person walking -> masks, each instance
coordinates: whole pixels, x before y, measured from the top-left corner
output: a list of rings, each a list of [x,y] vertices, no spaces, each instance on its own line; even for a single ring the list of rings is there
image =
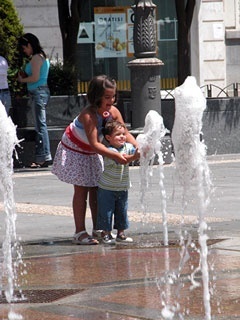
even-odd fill
[[[8,82],[8,67],[9,69],[8,63],[5,57],[1,55],[0,56],[0,99],[6,110],[7,116],[9,113],[9,112],[11,105],[11,97]]]
[[[129,162],[130,162],[139,158],[139,153],[133,145],[126,142],[126,127],[123,123],[116,121],[108,121],[103,130],[105,139],[107,140],[109,144],[108,148],[114,152],[129,156],[127,164],[121,164],[106,156],[104,158],[104,170],[101,175],[98,185],[98,203],[97,226],[98,229],[102,229],[102,242],[106,244],[114,244],[116,242],[128,243],[133,242],[133,239],[125,235],[124,230],[128,229],[129,223],[127,214],[128,204],[128,190],[130,186],[129,173]],[[117,235],[116,240],[111,234],[113,217],[114,215],[114,229],[117,229]]]
[[[31,60],[26,64],[24,72],[18,72],[18,81],[21,83],[26,83],[31,102],[35,124],[36,137],[35,142],[35,161],[30,166],[31,168],[48,167],[48,166],[52,159],[50,148],[50,144],[46,119],[46,110],[50,97],[50,92],[47,83],[50,63],[37,37],[30,33],[25,33],[19,40],[19,45],[22,52]]]
[[[123,164],[127,163],[127,156],[113,151],[107,148],[102,142],[103,137],[102,132],[103,123],[109,118],[119,121],[123,123],[123,119],[119,110],[113,105],[116,101],[116,81],[105,75],[94,76],[90,82],[87,93],[88,104],[66,129],[58,146],[53,162],[52,173],[56,175],[59,179],[74,186],[73,205],[73,212],[75,224],[75,231],[73,239],[73,244],[88,245],[94,245],[100,243],[96,238],[101,234],[96,230],[97,210],[97,184],[103,169],[103,165],[102,156],[107,156],[115,161]],[[91,212],[93,227],[91,236],[86,230],[85,220],[88,195],[89,197],[89,205]],[[126,140],[136,146],[136,140],[126,129]]]

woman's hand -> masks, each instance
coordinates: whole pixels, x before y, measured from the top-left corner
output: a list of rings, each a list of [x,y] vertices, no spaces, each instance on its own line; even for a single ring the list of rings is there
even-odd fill
[[[27,73],[24,71],[20,70],[18,73],[17,81],[18,80],[21,84],[23,81],[21,80],[25,78],[28,77]]]
[[[18,72],[18,77],[17,78],[18,82],[22,83],[23,76],[22,78],[21,72]]]

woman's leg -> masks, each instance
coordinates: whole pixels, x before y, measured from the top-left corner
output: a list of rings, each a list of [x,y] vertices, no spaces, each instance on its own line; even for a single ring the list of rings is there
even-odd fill
[[[86,230],[85,224],[85,220],[87,203],[88,188],[86,187],[78,186],[74,185],[73,205],[73,212],[75,224],[75,228],[76,228],[75,232],[76,234],[82,231]]]
[[[50,145],[47,127],[46,116],[46,107],[48,103],[49,99],[49,94],[48,89],[35,89],[33,96],[32,94],[33,102],[33,110],[35,123],[36,137],[36,162],[39,163],[52,160],[50,149]]]
[[[93,226],[93,230],[96,230],[97,220],[97,187],[92,187],[90,188],[89,189],[89,204],[91,212]]]

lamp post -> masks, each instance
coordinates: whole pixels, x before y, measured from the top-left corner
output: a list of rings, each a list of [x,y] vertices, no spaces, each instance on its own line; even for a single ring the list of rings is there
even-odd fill
[[[156,58],[157,43],[156,30],[156,5],[152,4],[152,0],[135,0],[135,4],[132,6],[134,13],[134,28],[133,32],[134,52],[135,59],[129,62],[127,65],[130,70],[131,78],[132,122],[132,128],[135,129],[143,127],[144,125],[146,114],[151,110],[155,110],[161,114],[160,82],[160,68],[163,64],[163,62]]]

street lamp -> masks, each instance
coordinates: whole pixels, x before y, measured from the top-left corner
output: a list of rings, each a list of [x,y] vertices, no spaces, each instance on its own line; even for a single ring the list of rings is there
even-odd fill
[[[151,110],[155,110],[161,114],[160,82],[160,68],[163,64],[163,62],[156,58],[157,43],[156,28],[156,5],[153,4],[151,0],[136,0],[134,5],[132,6],[134,13],[134,28],[133,32],[134,52],[135,59],[131,61],[126,65],[130,68],[131,78],[131,85],[132,119],[132,128],[134,129],[143,127],[144,125],[146,114]]]

